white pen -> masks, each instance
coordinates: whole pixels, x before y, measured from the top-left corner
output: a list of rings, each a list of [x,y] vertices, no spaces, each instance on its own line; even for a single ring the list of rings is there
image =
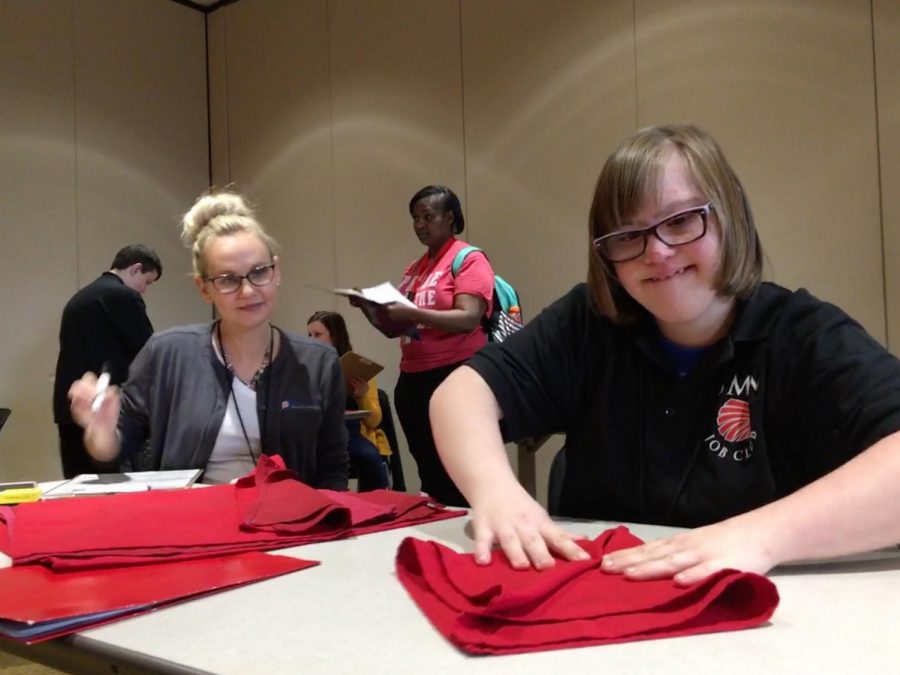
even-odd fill
[[[94,397],[92,401],[91,408],[92,413],[95,414],[99,411],[105,398],[105,396],[110,380],[110,374],[108,370],[104,368],[97,380],[96,388]]]

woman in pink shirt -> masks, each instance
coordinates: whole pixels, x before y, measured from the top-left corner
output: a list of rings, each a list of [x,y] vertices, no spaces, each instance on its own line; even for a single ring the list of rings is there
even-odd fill
[[[420,340],[401,337],[400,375],[394,393],[396,410],[411,452],[417,463],[423,492],[448,505],[468,505],[446,472],[437,454],[429,418],[429,403],[432,393],[449,374],[487,343],[487,338],[481,327],[481,319],[492,311],[493,271],[485,255],[479,251],[473,251],[466,256],[456,275],[452,275],[451,268],[455,255],[469,244],[455,237],[463,231],[465,223],[459,199],[449,187],[429,186],[418,191],[410,200],[409,209],[415,234],[427,251],[406,268],[398,289],[414,302],[415,308],[392,302],[385,310],[392,321],[416,321]]]

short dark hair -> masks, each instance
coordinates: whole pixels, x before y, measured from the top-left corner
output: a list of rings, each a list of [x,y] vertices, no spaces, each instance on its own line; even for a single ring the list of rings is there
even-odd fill
[[[429,185],[419,190],[411,199],[409,205],[409,212],[411,216],[415,206],[420,200],[436,197],[440,197],[440,204],[445,214],[449,210],[453,215],[453,234],[459,234],[463,232],[465,225],[465,220],[463,215],[460,201],[456,194],[448,187],[441,185]]]
[[[141,263],[143,273],[157,272],[157,280],[161,278],[163,269],[160,258],[155,251],[142,244],[127,245],[118,251],[111,265],[110,269],[115,270],[123,270],[131,266],[136,263]]]
[[[328,331],[330,335],[332,343],[336,350],[339,356],[343,356],[346,352],[352,351],[352,346],[350,342],[348,330],[344,319],[342,315],[336,312],[330,311],[316,311],[307,321],[307,326],[312,323],[317,321],[322,323]]]

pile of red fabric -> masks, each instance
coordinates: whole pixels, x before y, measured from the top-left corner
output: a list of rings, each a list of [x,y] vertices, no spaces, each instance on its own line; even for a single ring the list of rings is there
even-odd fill
[[[45,501],[0,508],[0,550],[12,558],[14,564],[39,563],[58,569],[84,569],[196,558],[252,551],[277,549],[460,516],[465,512],[448,510],[424,497],[388,491],[357,493],[316,490],[300,482],[292,471],[285,469],[280,456],[262,456],[255,472],[233,484],[178,491],[159,491]]]
[[[319,563],[285,556],[263,554],[259,552],[460,516],[463,511],[449,511],[423,497],[387,491],[360,493],[318,491],[300,482],[278,457],[263,457],[253,473],[234,484],[187,490],[149,492],[55,500],[0,508],[0,550],[11,558],[15,567],[0,570],[0,635],[29,643],[53,638],[194,597],[308,568]]]
[[[580,543],[591,556],[588,561],[558,561],[554,567],[542,571],[513,569],[504,555],[495,555],[488,566],[476,566],[472,554],[460,554],[438,543],[406,538],[398,551],[396,566],[399,580],[436,628],[463,651],[474,654],[508,654],[748,628],[766,622],[779,604],[776,586],[764,576],[725,569],[690,587],[679,587],[670,579],[631,582],[620,575],[604,573],[600,567],[603,554],[644,543],[622,526]]]

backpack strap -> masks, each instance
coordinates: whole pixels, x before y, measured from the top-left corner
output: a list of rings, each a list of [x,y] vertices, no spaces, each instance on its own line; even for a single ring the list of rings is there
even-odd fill
[[[469,246],[463,247],[455,256],[451,266],[451,273],[454,278],[456,277],[467,255],[474,251],[481,251],[481,249],[475,246]]]

